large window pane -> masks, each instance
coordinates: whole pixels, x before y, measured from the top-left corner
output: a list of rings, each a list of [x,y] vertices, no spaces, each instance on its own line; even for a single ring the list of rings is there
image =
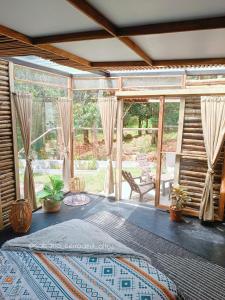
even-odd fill
[[[59,128],[58,111],[56,103],[58,97],[67,97],[67,78],[58,76],[29,68],[19,66],[15,66],[15,91],[31,93],[33,95],[32,116],[31,154],[33,160],[32,162],[34,174],[35,190],[38,191],[42,188],[45,183],[49,181],[48,175],[57,175],[62,176],[61,143],[59,132]],[[23,182],[25,163],[24,152],[22,143],[20,130],[17,125],[18,148],[21,198],[23,195]]]
[[[104,91],[99,91],[86,90],[82,91],[74,91],[73,102],[74,130],[74,170],[75,175],[83,177],[85,181],[85,190],[90,193],[104,193],[104,181],[106,173],[107,161],[105,146],[98,103],[97,104],[99,93],[101,97],[114,95],[114,92]],[[113,164],[115,167],[116,151],[114,141],[113,154]]]

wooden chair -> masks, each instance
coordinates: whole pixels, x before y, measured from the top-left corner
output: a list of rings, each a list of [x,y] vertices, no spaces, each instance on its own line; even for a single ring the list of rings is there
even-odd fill
[[[141,176],[137,177],[132,177],[131,173],[126,171],[122,170],[122,174],[124,178],[128,183],[131,189],[129,200],[130,198],[131,200],[132,192],[135,192],[139,194],[140,195],[139,200],[142,201],[145,194],[149,192],[150,191],[155,188],[155,185],[153,181],[149,182],[146,182],[138,184],[135,180],[135,179],[139,179],[141,182]]]

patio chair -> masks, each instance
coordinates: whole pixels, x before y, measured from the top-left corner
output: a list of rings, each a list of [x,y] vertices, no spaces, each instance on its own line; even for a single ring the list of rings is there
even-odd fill
[[[131,173],[126,171],[122,170],[122,174],[124,178],[128,183],[131,189],[129,200],[130,198],[131,200],[132,192],[135,192],[139,194],[139,200],[142,201],[145,194],[149,192],[150,191],[155,188],[155,183],[152,181],[142,183],[142,182],[138,184],[135,180],[135,179],[139,179],[141,182],[141,176],[136,177],[132,177]]]

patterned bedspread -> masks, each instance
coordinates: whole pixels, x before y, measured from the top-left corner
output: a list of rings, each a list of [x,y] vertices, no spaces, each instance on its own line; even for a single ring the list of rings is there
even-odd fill
[[[31,300],[46,299],[63,300],[86,299],[97,300],[110,299],[133,300],[141,300],[176,299],[177,293],[176,288],[173,282],[155,268],[148,262],[142,258],[130,257],[109,257],[64,255],[48,253],[35,253],[24,251],[0,251],[0,299],[19,300]]]

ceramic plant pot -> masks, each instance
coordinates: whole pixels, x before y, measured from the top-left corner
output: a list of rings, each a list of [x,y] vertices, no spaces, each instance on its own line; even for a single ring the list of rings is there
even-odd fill
[[[174,222],[182,222],[183,220],[182,213],[182,209],[178,209],[174,206],[171,206],[170,209],[170,220]]]
[[[42,206],[45,212],[50,213],[54,213],[59,211],[61,207],[61,202],[57,201],[53,201],[48,199],[47,201],[46,198],[43,202],[43,205]]]

